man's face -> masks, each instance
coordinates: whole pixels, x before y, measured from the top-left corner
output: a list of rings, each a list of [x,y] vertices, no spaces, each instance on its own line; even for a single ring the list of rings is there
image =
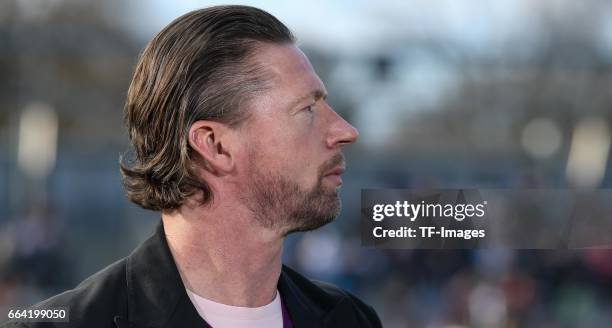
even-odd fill
[[[276,229],[283,234],[315,229],[331,221],[338,215],[341,205],[337,192],[342,182],[340,177],[345,167],[341,146],[355,142],[358,135],[357,130],[340,117],[325,101],[326,90],[307,58],[298,48],[292,45],[264,45],[258,52],[255,58],[273,76],[271,88],[254,100],[250,117],[241,129],[245,143],[245,151],[237,159],[244,168],[241,196],[249,208],[263,226]]]

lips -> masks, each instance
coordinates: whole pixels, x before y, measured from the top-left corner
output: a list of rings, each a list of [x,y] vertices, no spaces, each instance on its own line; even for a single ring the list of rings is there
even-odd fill
[[[341,176],[344,172],[346,168],[344,157],[342,153],[338,153],[327,161],[321,166],[321,172],[325,172],[321,178],[332,183],[337,186],[339,186],[342,184],[342,180]]]
[[[337,167],[327,172],[324,176],[324,178],[330,181],[339,187],[342,183],[341,173],[342,175],[345,170],[345,167]]]
[[[324,176],[334,175],[338,175],[339,176],[343,174],[345,170],[345,167],[341,166],[339,167],[337,167],[327,172]]]

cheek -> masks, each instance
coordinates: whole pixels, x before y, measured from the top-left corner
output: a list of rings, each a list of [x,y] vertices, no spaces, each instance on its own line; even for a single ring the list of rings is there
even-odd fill
[[[295,140],[290,140],[286,139],[280,142],[274,147],[270,147],[266,152],[266,163],[271,171],[285,176],[299,183],[304,186],[309,186],[316,182],[318,178],[318,169],[321,160],[318,158],[309,141],[296,142]]]
[[[324,143],[321,132],[318,128],[316,120],[312,122],[305,121],[303,117],[291,117],[281,118],[277,117],[273,120],[269,119],[262,120],[252,132],[259,131],[253,137],[248,150],[256,154],[257,165],[263,165],[267,170],[296,178],[304,183],[310,183],[317,174],[319,166],[323,163]]]

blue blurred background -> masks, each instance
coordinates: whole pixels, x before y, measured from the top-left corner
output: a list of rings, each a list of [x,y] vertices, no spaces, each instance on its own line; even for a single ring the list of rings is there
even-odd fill
[[[612,184],[609,155],[612,114],[612,2],[602,0],[344,1],[265,1],[243,2],[270,11],[291,28],[329,90],[329,101],[336,110],[361,131],[360,141],[347,150],[348,169],[342,193],[344,209],[338,220],[318,231],[290,236],[286,244],[285,261],[310,277],[334,282],[365,299],[377,309],[386,327],[603,327],[612,325],[612,251],[606,249],[574,250],[384,250],[362,247],[359,238],[360,190],[366,188],[609,188]],[[127,201],[121,188],[117,158],[127,147],[128,137],[122,123],[122,106],[138,54],[155,33],[180,14],[218,2],[145,0],[123,1],[43,0],[3,0],[0,4],[0,310],[32,304],[72,286],[127,253],[150,234],[160,214],[140,209]]]

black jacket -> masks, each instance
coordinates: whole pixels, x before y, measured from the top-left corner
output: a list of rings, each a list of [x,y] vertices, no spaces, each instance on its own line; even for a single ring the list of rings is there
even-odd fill
[[[155,234],[134,250],[131,255],[114,263],[83,281],[77,287],[35,305],[31,308],[45,309],[51,307],[69,307],[69,323],[7,323],[1,327],[79,327],[96,328],[195,327],[204,327],[205,323],[196,310],[187,294],[167,244],[162,223],[158,225]],[[284,265],[277,286],[295,327],[381,327],[381,323],[374,309],[351,294],[332,285],[311,281]]]

